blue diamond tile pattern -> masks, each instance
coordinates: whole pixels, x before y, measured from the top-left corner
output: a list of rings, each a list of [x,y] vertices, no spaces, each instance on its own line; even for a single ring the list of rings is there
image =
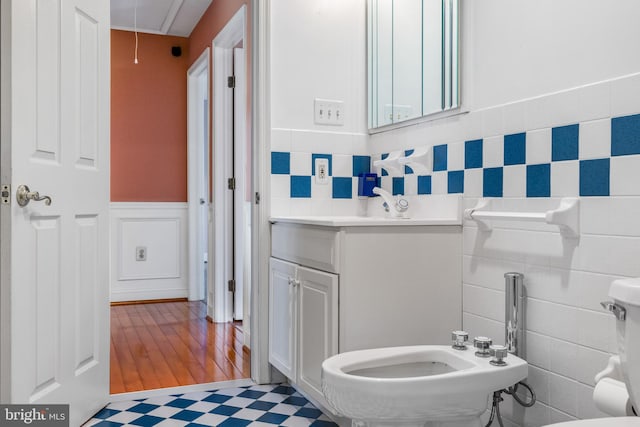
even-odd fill
[[[283,426],[322,426],[333,427],[337,425],[293,388],[286,384],[273,384],[213,390],[204,393],[168,396],[164,405],[157,405],[158,396],[148,399],[141,399],[109,405],[96,414],[84,427],[157,426],[193,427],[210,426],[262,426],[266,425]]]

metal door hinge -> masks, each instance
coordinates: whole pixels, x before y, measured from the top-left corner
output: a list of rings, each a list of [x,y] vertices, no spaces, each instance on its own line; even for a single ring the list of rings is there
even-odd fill
[[[231,190],[235,190],[236,188],[236,179],[234,178],[228,178],[228,189]]]
[[[236,283],[235,279],[232,279],[228,281],[228,291],[231,292],[235,292],[236,290]]]
[[[260,204],[260,194],[259,192],[255,192],[255,203],[256,205]]]
[[[227,81],[228,88],[235,88],[236,84],[236,81],[235,76],[228,76]]]
[[[0,193],[1,203],[4,204],[8,205],[10,204],[11,196],[11,189],[9,185],[2,184],[4,185],[1,186]]]

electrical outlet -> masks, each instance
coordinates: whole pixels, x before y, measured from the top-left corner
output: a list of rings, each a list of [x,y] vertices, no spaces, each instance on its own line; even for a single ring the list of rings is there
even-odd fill
[[[314,101],[314,120],[315,124],[342,126],[344,125],[344,101],[318,99],[317,97]]]
[[[137,247],[136,248],[136,261],[146,261],[147,259],[147,247],[145,246],[139,246]]]
[[[315,175],[316,183],[324,185],[328,184],[329,180],[329,164],[327,158],[315,158]]]

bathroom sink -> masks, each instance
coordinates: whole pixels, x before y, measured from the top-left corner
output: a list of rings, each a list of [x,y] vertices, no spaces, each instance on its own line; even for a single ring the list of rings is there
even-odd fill
[[[300,224],[330,226],[338,227],[367,226],[395,226],[430,225],[461,225],[461,220],[457,218],[398,218],[379,216],[285,216],[280,217],[272,217],[271,222],[293,223]]]
[[[444,425],[450,420],[456,420],[451,425],[461,426],[476,425],[480,416],[486,409],[491,392],[512,386],[527,377],[528,365],[524,360],[512,355],[507,356],[505,366],[492,365],[489,358],[476,357],[474,349],[456,350],[448,346],[419,346],[380,348],[342,353],[325,360],[322,366],[323,392],[328,402],[339,414],[355,420],[376,423],[385,422],[424,425],[428,422],[437,421]]]

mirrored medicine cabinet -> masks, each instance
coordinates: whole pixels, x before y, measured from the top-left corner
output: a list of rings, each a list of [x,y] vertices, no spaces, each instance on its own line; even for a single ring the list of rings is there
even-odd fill
[[[460,105],[459,82],[459,0],[368,0],[367,7],[368,128],[373,132],[404,122],[454,109]]]

